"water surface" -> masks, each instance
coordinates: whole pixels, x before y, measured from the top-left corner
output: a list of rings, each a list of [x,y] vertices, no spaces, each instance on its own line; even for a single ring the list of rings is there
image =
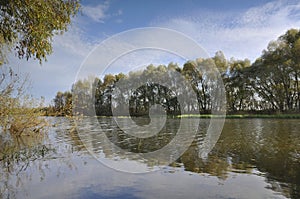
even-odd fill
[[[209,120],[203,118],[200,122],[200,130],[188,150],[176,161],[169,165],[160,167],[159,170],[143,174],[133,174],[117,171],[102,164],[87,151],[83,143],[91,143],[89,146],[104,159],[122,160],[126,154],[113,151],[104,147],[92,129],[97,129],[98,124],[94,124],[87,121],[85,125],[88,132],[85,136],[77,132],[73,122],[66,118],[48,118],[55,126],[50,128],[47,136],[36,138],[25,137],[12,143],[7,141],[2,134],[0,141],[0,198],[154,198],[300,198],[300,151],[299,120],[287,119],[227,119],[219,140],[207,158],[199,158],[199,145],[203,140]],[[100,118],[99,121],[105,131],[106,136],[115,144],[127,151],[143,153],[159,149],[172,140],[179,125],[179,119],[169,119],[158,136],[140,140],[125,134],[108,118]],[[138,165],[145,165],[139,160],[128,160],[136,161]],[[137,122],[142,126],[144,118]],[[150,168],[154,166],[147,162],[146,166]]]

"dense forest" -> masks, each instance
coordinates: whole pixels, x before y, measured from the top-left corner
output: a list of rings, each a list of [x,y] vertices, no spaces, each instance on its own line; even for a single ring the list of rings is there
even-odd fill
[[[183,114],[180,110],[188,110],[183,113],[210,113],[213,105],[211,91],[211,87],[214,83],[210,79],[208,74],[198,69],[200,66],[216,66],[220,73],[226,90],[226,110],[228,114],[243,113],[264,113],[268,114],[281,113],[300,113],[300,88],[299,84],[300,72],[300,30],[296,29],[290,29],[276,40],[271,41],[260,57],[252,64],[249,59],[239,60],[232,58],[228,61],[220,50],[214,56],[208,59],[199,58],[192,61],[188,61],[181,67],[177,64],[171,63],[167,65],[163,65],[155,66],[151,64],[143,70],[131,72],[128,74],[106,74],[103,79],[97,78],[82,80],[77,81],[72,87],[71,91],[63,92],[58,92],[53,101],[53,105],[48,108],[48,114],[55,112],[59,115],[72,115],[72,102],[77,105],[75,111],[89,116],[91,108],[95,110],[98,116],[112,116],[112,107],[122,111],[124,104],[129,104],[129,111],[131,115],[144,115],[149,113],[149,106],[156,104],[160,104],[168,114],[174,115]],[[189,82],[197,98],[180,105],[177,96],[184,95],[189,99],[188,93],[184,93],[184,89],[180,92],[175,93],[172,89],[156,83],[160,78],[169,81],[168,85],[175,85],[179,82],[169,77],[172,71],[178,72]],[[118,82],[122,80],[122,85],[126,85],[130,88],[130,82],[138,81],[141,79],[148,79],[145,84],[134,90],[130,90],[119,92],[115,92],[115,87]]]

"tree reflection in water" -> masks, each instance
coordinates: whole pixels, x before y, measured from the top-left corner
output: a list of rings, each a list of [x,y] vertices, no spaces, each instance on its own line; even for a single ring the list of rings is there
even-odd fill
[[[226,183],[230,177],[240,174],[245,174],[251,176],[255,175],[263,177],[268,184],[267,188],[291,198],[300,198],[300,145],[299,130],[300,125],[297,120],[239,119],[231,119],[226,121],[222,134],[216,145],[206,159],[199,158],[199,149],[198,145],[202,144],[204,133],[209,123],[209,120],[202,120],[200,126],[200,130],[191,146],[178,160],[170,165],[167,170],[176,172],[177,166],[186,172],[202,175],[215,176],[219,178],[220,182]],[[25,183],[31,182],[31,178],[38,176],[42,182],[46,177],[56,175],[58,179],[65,172],[62,167],[71,170],[75,170],[80,166],[75,161],[74,157],[90,157],[81,140],[79,137],[73,122],[65,118],[55,119],[56,126],[52,128],[47,136],[38,138],[26,137],[20,138],[9,142],[2,136],[0,140],[0,198],[13,198],[19,193],[26,194],[27,189],[22,189]],[[164,127],[162,131],[158,137],[148,140],[147,142],[134,139],[128,139],[124,143],[124,135],[119,130],[113,131],[114,127],[111,122],[111,118],[101,118],[101,122],[110,130],[107,135],[122,148],[126,148],[130,151],[136,151],[140,150],[144,152],[151,150],[156,150],[164,144],[173,137],[170,128],[176,129],[176,119],[172,119],[168,125]],[[95,135],[87,133],[85,139],[90,139],[93,147],[99,152],[99,141]],[[112,153],[108,150],[100,150],[109,158],[122,157],[123,154]],[[148,143],[153,140],[157,145]],[[93,124],[87,124],[94,128]],[[163,140],[158,143],[157,140]]]
[[[55,172],[58,178],[61,174],[60,167],[55,171],[51,170],[50,165],[53,160],[58,161],[62,165],[67,165],[70,170],[77,168],[70,158],[69,154],[82,151],[84,147],[77,134],[74,130],[74,122],[63,117],[61,120],[55,119],[55,125],[50,132],[54,132],[56,133],[51,135],[45,134],[37,136],[23,136],[17,137],[2,133],[0,136],[0,198],[17,198],[17,193],[24,192],[22,195],[29,195],[25,189],[23,189],[24,183],[28,183],[34,176],[35,178],[37,174],[41,183],[46,177],[46,173]],[[67,142],[63,141],[67,140]]]
[[[225,180],[228,176],[228,172],[242,173],[262,175],[266,178],[266,182],[270,183],[270,189],[283,194],[288,197],[299,198],[300,194],[300,139],[298,130],[300,129],[299,121],[295,120],[278,120],[274,119],[270,120],[254,119],[246,120],[236,119],[230,119],[226,121],[221,137],[216,145],[206,160],[198,159],[197,154],[198,147],[195,143],[190,148],[179,160],[183,163],[186,170],[199,173],[208,173]]]
[[[52,155],[50,154],[56,151],[43,144],[44,136],[31,137],[33,136],[10,137],[9,135],[3,135],[0,139],[0,177],[1,181],[0,192],[0,198],[15,198],[17,191],[21,190],[24,183],[23,180],[28,181],[31,177],[31,173],[26,171],[33,169],[32,167],[35,166],[34,161],[41,159],[45,159]],[[43,170],[45,169],[46,165],[38,165],[38,168],[34,168],[35,171],[39,172],[41,179],[45,178],[45,174]]]

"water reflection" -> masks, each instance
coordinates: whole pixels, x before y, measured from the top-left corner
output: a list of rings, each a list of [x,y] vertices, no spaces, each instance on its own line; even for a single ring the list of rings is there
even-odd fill
[[[252,119],[250,120],[227,120],[227,121],[219,141],[211,154],[217,156],[224,161],[228,162],[230,171],[231,168],[246,171],[250,168],[254,168],[259,171],[265,173],[266,180],[272,185],[269,188],[282,193],[288,197],[299,198],[300,178],[300,143],[299,130],[300,124],[298,120],[274,120]]]
[[[2,136],[0,140],[0,198],[117,198],[121,196],[129,198],[209,198],[271,198],[279,198],[283,197],[300,198],[300,143],[299,130],[300,124],[298,120],[252,119],[231,119],[226,121],[224,129],[218,142],[206,159],[199,158],[199,147],[203,142],[204,133],[209,123],[207,119],[200,122],[200,131],[187,151],[175,162],[159,171],[143,175],[131,175],[124,173],[120,173],[105,167],[90,156],[79,137],[73,122],[65,118],[51,118],[54,125],[47,136],[34,139],[29,137],[9,142]],[[155,150],[170,140],[173,136],[171,128],[176,129],[176,120],[169,121],[169,125],[164,127],[166,133],[158,136],[160,143],[153,139],[154,145],[144,142],[138,144],[139,140],[131,139],[124,140],[124,135],[114,127],[110,118],[101,118],[100,122],[109,130],[106,135],[113,137],[113,141],[120,146],[131,151],[144,150]],[[113,159],[122,158],[122,154],[107,149],[101,150],[101,140],[95,135],[89,133],[84,139],[88,139],[97,153],[103,153],[103,158]],[[87,122],[87,128],[97,128],[92,124]]]
[[[27,172],[33,165],[32,163],[37,160],[47,158],[47,156],[53,152],[52,150],[45,145],[43,145],[44,136],[43,135],[33,138],[28,136],[20,137],[15,137],[8,134],[3,133],[0,137],[0,177],[1,181],[0,188],[0,198],[13,198],[17,195],[17,190],[22,188],[24,181],[28,180],[31,176]],[[39,172],[40,178],[44,178],[45,176],[43,165],[39,165],[39,168],[36,168],[36,171]]]

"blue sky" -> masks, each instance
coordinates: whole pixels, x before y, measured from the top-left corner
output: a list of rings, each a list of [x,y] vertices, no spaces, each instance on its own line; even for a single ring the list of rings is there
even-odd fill
[[[228,59],[232,57],[239,59],[249,58],[253,62],[260,54],[270,41],[285,33],[287,29],[300,27],[300,1],[276,0],[277,1],[258,0],[247,1],[241,0],[216,0],[212,1],[190,0],[183,1],[175,0],[154,0],[150,1],[142,0],[112,0],[102,1],[82,0],[82,12],[74,18],[68,32],[63,35],[56,36],[53,41],[54,53],[48,57],[48,61],[41,66],[35,61],[19,60],[11,56],[9,64],[18,71],[24,74],[29,74],[31,79],[31,92],[36,99],[43,95],[48,103],[54,97],[57,91],[65,91],[70,89],[82,62],[91,50],[104,40],[115,34],[134,28],[151,27],[160,27],[172,29],[180,32],[190,37],[200,44],[208,53],[212,57],[217,50],[222,50]]]

